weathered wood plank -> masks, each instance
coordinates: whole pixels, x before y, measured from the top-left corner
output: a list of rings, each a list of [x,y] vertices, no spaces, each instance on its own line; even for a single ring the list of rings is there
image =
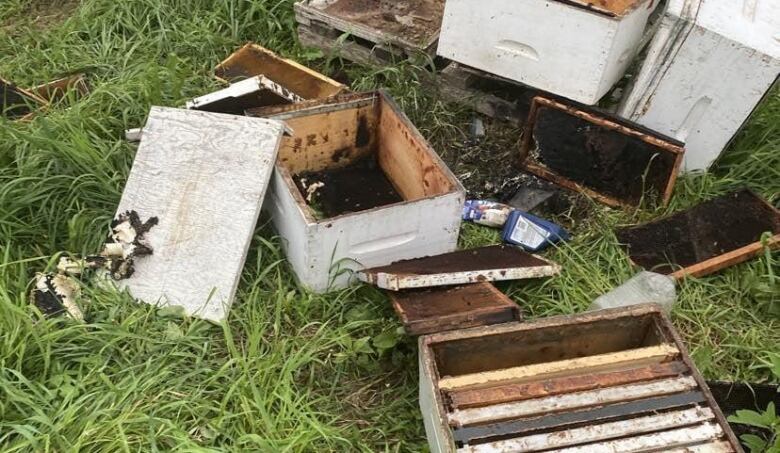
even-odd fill
[[[624,370],[568,377],[538,382],[519,384],[513,384],[483,389],[453,391],[448,394],[452,408],[461,409],[491,405],[555,395],[630,384],[651,380],[671,377],[680,375],[688,371],[688,367],[682,362],[672,362]]]
[[[722,441],[718,442],[712,442],[696,445],[687,446],[668,451],[665,453],[731,453],[735,451],[733,447],[727,441]]]
[[[631,367],[661,363],[679,355],[680,351],[674,345],[665,344],[654,346],[592,356],[545,363],[541,363],[498,370],[442,378],[439,382],[439,388],[443,390],[450,390],[462,388],[475,388],[493,385],[500,383],[516,383],[582,374],[625,369]]]
[[[669,409],[677,408],[707,402],[702,392],[688,392],[603,406],[598,408],[579,411],[559,413],[528,419],[515,420],[455,429],[453,435],[457,442],[468,443],[473,443],[474,440],[507,436],[542,430],[560,430],[572,425],[585,423],[592,424],[618,420]]]
[[[283,86],[262,76],[255,76],[235,83],[224,89],[198,97],[187,102],[185,106],[189,109],[211,112],[241,115],[248,109],[273,105],[294,103],[303,101],[302,98]]]
[[[673,448],[682,447],[681,450],[685,452],[692,451],[688,446],[716,440],[724,434],[721,427],[714,423],[706,423],[697,426],[655,433],[642,436],[626,438],[602,443],[579,446],[557,450],[552,450],[556,453],[591,453],[595,451],[606,453],[633,453],[656,452],[668,452]],[[697,451],[713,453],[720,450],[711,450],[705,448]],[[720,447],[723,443],[714,443]],[[724,451],[734,452],[734,449]]]
[[[271,120],[152,106],[117,213],[135,209],[142,219],[157,216],[160,222],[145,235],[154,254],[135,261],[135,274],[120,283],[135,297],[151,304],[182,306],[187,314],[217,322],[225,319],[234,296],[276,157],[280,139],[285,129],[283,123]]]
[[[669,412],[660,414],[595,425],[586,426],[574,429],[533,435],[466,447],[458,450],[462,453],[476,453],[502,451],[509,451],[519,453],[582,445],[594,442],[664,430],[708,421],[714,418],[713,412],[707,408],[697,407],[681,411]],[[695,427],[702,429],[702,435],[707,436],[705,440],[714,439],[723,433],[720,427],[712,422]],[[634,445],[639,446],[643,437],[623,439],[615,442],[628,441],[636,442],[625,444],[631,449]],[[602,449],[589,445],[576,448],[590,448],[582,451],[606,451]],[[658,446],[662,447],[667,444],[662,442]],[[628,450],[622,449],[617,451],[623,452]],[[665,434],[662,432],[655,435]]]
[[[479,423],[492,422],[568,410],[572,410],[607,404],[665,395],[689,391],[697,387],[697,383],[693,377],[683,377],[655,381],[647,383],[575,393],[471,409],[455,410],[448,415],[450,425],[459,427],[474,425]]]

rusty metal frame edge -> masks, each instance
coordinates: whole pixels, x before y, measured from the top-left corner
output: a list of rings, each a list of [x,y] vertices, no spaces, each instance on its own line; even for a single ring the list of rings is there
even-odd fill
[[[637,205],[611,196],[605,195],[571,180],[554,172],[530,157],[530,152],[533,141],[533,131],[539,107],[544,106],[566,112],[578,118],[611,130],[640,139],[646,143],[659,147],[674,154],[675,158],[667,183],[661,194],[662,205],[666,206],[671,198],[683,159],[685,148],[661,138],[651,136],[646,133],[628,128],[609,119],[600,117],[596,114],[587,112],[574,105],[567,105],[543,95],[533,97],[524,130],[519,156],[520,167],[531,173],[571,190],[580,192],[603,203],[613,207],[636,208]]]

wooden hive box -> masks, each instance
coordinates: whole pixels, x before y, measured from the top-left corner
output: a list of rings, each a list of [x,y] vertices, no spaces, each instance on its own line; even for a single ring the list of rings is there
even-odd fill
[[[312,290],[321,292],[346,286],[350,280],[350,270],[387,264],[399,260],[446,253],[455,250],[461,222],[460,215],[465,196],[463,187],[428,143],[389,97],[381,92],[340,95],[325,102],[309,102],[277,107],[272,118],[283,120],[295,133],[283,139],[267,205],[276,229],[282,238],[288,258],[300,282]]]
[[[659,305],[641,305],[635,307],[606,310],[579,315],[554,317],[527,323],[515,323],[446,332],[421,337],[419,341],[420,377],[420,404],[431,452],[563,451],[570,452],[614,451],[739,452],[741,448],[677,334]]]
[[[586,104],[593,105],[619,81],[637,53],[649,18],[658,2],[654,0],[607,0],[596,2],[581,0],[484,0],[476,9],[472,0],[448,0],[446,4],[437,52],[441,56],[472,67]]]
[[[647,54],[631,86],[625,93],[618,112],[622,116],[686,143],[687,150],[683,166],[686,171],[707,169],[727,147],[758,105],[775,85],[780,69],[780,3],[774,0],[721,1],[717,0],[670,0],[657,32],[649,45]]]

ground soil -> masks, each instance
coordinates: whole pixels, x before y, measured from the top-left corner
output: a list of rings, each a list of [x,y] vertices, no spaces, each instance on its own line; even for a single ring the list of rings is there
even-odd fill
[[[20,20],[31,23],[33,27],[39,30],[45,30],[57,25],[67,19],[76,9],[80,5],[80,0],[33,0],[28,2],[28,5],[16,15],[12,15],[4,19],[0,24],[0,30],[9,34],[14,35]]]
[[[408,319],[412,322],[417,320],[470,312],[491,307],[499,309],[508,307],[507,302],[496,297],[496,292],[490,288],[489,284],[472,284],[440,289],[408,290],[394,293],[390,296],[401,306]]]
[[[401,274],[429,275],[443,273],[476,271],[541,266],[546,266],[548,263],[516,247],[504,245],[496,245],[475,249],[463,250],[441,255],[396,262],[390,265],[371,269],[370,272],[377,272]]]
[[[734,383],[735,382],[709,381],[708,386],[718,405],[726,417],[736,414],[738,410],[764,411],[770,402],[774,402],[775,406],[780,406],[780,396],[777,385]],[[738,437],[747,434],[757,435],[765,440],[769,440],[773,433],[769,430],[731,422],[730,426]]]
[[[700,204],[692,208],[662,219],[642,225],[618,230],[616,234],[619,242],[625,246],[633,262],[647,269],[667,274],[720,255],[758,241],[764,232],[770,231],[774,234],[780,234],[780,213],[750,191],[742,190]]]
[[[344,167],[316,172],[302,173],[294,176],[295,183],[304,198],[314,210],[319,212],[324,219],[348,213],[363,211],[403,201],[402,197],[395,189],[377,162],[375,156],[371,155]],[[309,197],[309,188],[316,184],[322,186],[316,189],[313,196]],[[361,140],[359,131],[357,141]]]
[[[385,34],[398,37],[405,41],[422,46],[426,45],[436,37],[441,26],[444,4],[444,0],[340,0],[322,9],[327,13],[344,20],[361,24]],[[311,2],[313,6],[319,2]]]
[[[533,132],[537,147],[535,158],[550,170],[565,178],[583,185],[600,193],[631,204],[638,204],[645,194],[659,200],[666,188],[673,171],[676,155],[659,147],[645,142],[636,137],[626,135],[589,122],[558,109],[544,107],[538,110]]]

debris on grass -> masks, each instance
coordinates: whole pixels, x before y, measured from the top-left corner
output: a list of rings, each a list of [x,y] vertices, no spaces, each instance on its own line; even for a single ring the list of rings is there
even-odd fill
[[[560,241],[566,241],[570,239],[569,233],[562,227],[554,223],[525,212],[518,210],[513,210],[509,216],[502,233],[502,240],[507,243],[520,246],[530,252],[538,252]]]
[[[647,303],[654,303],[663,307],[666,312],[670,313],[676,301],[676,292],[675,281],[668,276],[646,271],[642,271],[611,291],[596,298],[590,307],[590,310],[596,310],[623,307]]]
[[[10,119],[15,119],[25,120],[30,118],[36,109],[47,104],[46,101],[30,91],[21,88],[10,82],[0,78],[0,115],[4,116]]]
[[[34,289],[30,294],[31,303],[35,306],[46,316],[53,316],[64,314],[78,321],[84,321],[84,315],[78,303],[81,294],[80,283],[73,278],[65,274],[43,273],[36,274]]]

